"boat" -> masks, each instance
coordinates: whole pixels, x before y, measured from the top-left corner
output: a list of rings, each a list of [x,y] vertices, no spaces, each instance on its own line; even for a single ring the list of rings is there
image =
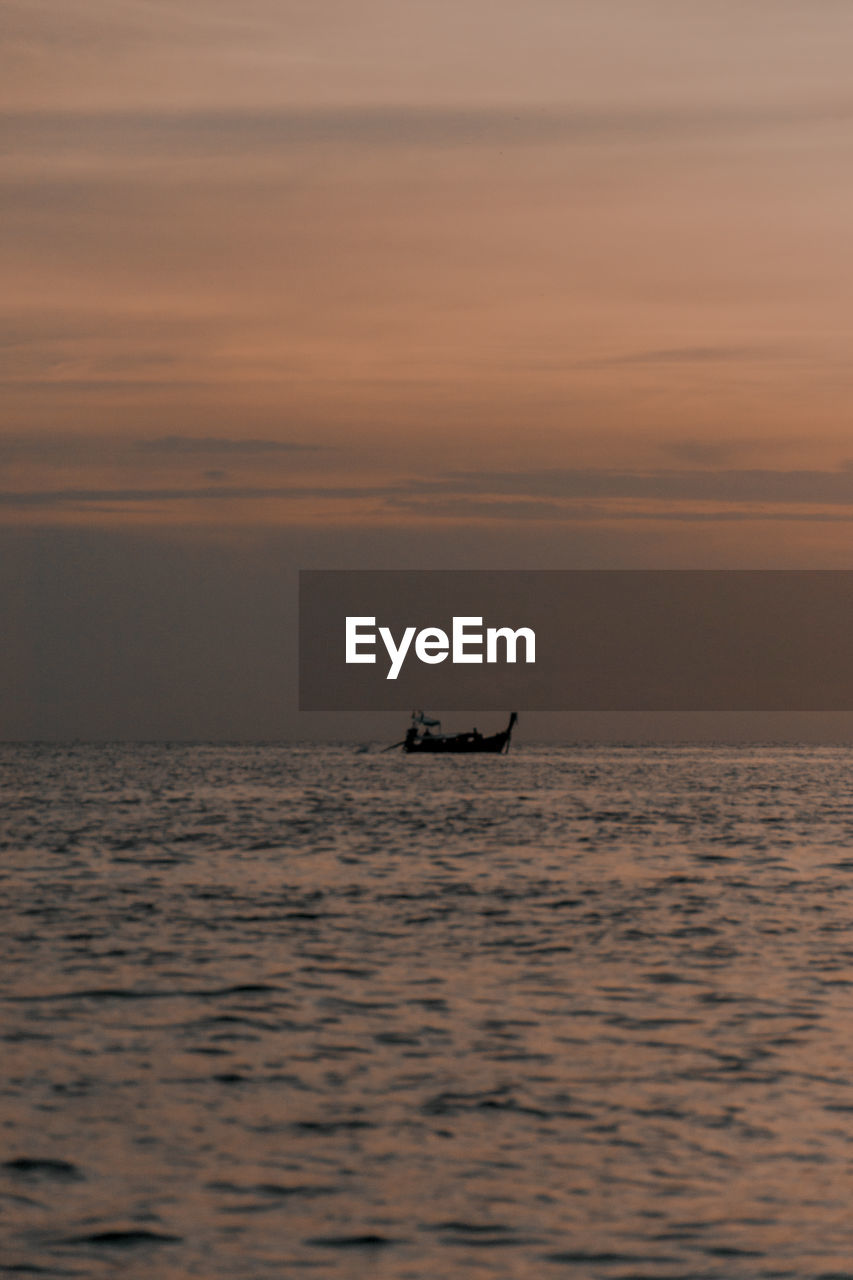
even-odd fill
[[[517,713],[512,711],[506,729],[493,735],[483,736],[476,727],[469,732],[447,735],[440,732],[440,722],[426,717],[423,712],[414,712],[412,718],[412,723],[404,739],[384,749],[387,751],[402,747],[406,753],[459,754],[481,753],[500,754],[508,751],[513,729],[518,719]],[[435,727],[439,732],[432,732]]]

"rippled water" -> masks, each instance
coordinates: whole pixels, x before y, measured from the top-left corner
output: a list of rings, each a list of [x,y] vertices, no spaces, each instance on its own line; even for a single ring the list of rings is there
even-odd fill
[[[378,1277],[382,1280],[507,1277],[621,1280],[853,1276],[853,753],[841,748],[521,748],[500,759],[408,758],[340,747],[244,746],[0,747],[3,810],[0,892],[0,1239],[0,1273],[111,1277]]]

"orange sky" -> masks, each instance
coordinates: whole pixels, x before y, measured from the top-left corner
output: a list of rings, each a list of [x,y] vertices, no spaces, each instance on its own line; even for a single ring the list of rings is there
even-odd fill
[[[608,529],[611,560],[645,539],[647,562],[847,564],[853,499],[849,305],[853,268],[853,93],[848,86],[853,10],[843,1],[563,0],[379,3],[208,0],[7,0],[2,109],[3,424],[0,433],[0,521],[16,525],[195,526],[490,527],[509,540],[521,525],[558,537],[567,564],[577,530]]]

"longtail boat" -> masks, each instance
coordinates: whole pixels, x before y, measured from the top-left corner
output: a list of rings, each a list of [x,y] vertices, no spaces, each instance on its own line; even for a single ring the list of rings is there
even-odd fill
[[[428,718],[421,712],[414,712],[412,723],[404,739],[386,748],[386,751],[402,747],[406,753],[433,753],[438,754],[479,753],[500,754],[508,751],[513,730],[518,718],[516,712],[512,712],[505,730],[489,736],[483,736],[476,727],[472,731],[449,735],[432,731],[436,726],[440,731],[440,722]]]

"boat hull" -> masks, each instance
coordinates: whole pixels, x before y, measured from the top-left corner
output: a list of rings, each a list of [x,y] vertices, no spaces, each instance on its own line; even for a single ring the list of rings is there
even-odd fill
[[[504,751],[508,744],[510,735],[506,732],[486,737],[475,737],[469,734],[463,734],[446,737],[425,737],[406,744],[404,748],[406,753],[449,754],[464,754],[479,753],[498,754]]]
[[[508,751],[513,728],[517,721],[517,713],[512,712],[506,730],[493,735],[484,736],[475,730],[454,735],[433,735],[428,732],[423,735],[418,735],[415,725],[410,729],[403,743],[394,745],[402,745],[407,754],[499,754]]]

